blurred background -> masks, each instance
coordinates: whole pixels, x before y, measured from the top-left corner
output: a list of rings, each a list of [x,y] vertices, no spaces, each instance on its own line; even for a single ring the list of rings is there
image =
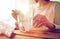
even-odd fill
[[[28,11],[29,7],[29,0],[0,0],[0,20],[3,19],[7,19],[11,17],[10,14],[11,16],[11,10],[18,9],[22,11],[24,12],[22,13],[26,13]],[[50,0],[52,1],[56,1],[60,2],[60,0]]]

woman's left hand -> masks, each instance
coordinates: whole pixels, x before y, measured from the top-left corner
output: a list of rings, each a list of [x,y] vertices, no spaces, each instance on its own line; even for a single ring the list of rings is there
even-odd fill
[[[46,17],[46,16],[38,14],[33,18],[33,26],[36,27],[45,26],[49,28],[53,28],[54,26],[53,25],[55,24],[50,23]]]

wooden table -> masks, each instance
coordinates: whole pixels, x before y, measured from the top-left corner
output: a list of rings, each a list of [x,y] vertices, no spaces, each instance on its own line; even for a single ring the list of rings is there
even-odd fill
[[[60,30],[57,30],[54,32],[45,31],[48,29],[42,28],[33,28],[28,32],[20,32],[19,30],[15,30],[14,34],[15,32],[16,34],[14,38],[11,39],[13,39],[60,39]],[[0,39],[9,39],[11,38],[9,38],[5,36],[2,36],[1,34]]]

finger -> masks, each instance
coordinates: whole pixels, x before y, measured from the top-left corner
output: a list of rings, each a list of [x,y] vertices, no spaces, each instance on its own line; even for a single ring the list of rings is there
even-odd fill
[[[37,27],[37,22],[34,22],[36,23],[32,26]]]
[[[12,12],[15,12],[13,9]]]
[[[33,21],[33,24],[36,28],[37,26],[37,25],[41,23],[41,21],[38,15]]]
[[[39,20],[35,19],[34,21],[33,19],[33,24],[34,26],[37,21],[38,24]]]
[[[12,10],[12,12],[17,14],[21,12],[20,11],[15,9],[16,10]]]
[[[38,27],[39,27],[43,26],[43,22],[40,20],[39,19],[37,26]]]
[[[18,14],[23,15],[23,14],[21,10],[16,10],[15,8],[15,12]]]
[[[32,19],[35,20],[37,19],[37,16],[36,16]]]
[[[34,26],[37,27],[38,27],[39,23],[40,24],[39,20],[37,20],[34,22]]]
[[[40,22],[37,26],[38,28],[44,25],[41,23]]]
[[[13,13],[16,13],[16,10],[12,10]]]
[[[12,13],[12,17],[16,20],[17,20],[17,15],[14,13]]]
[[[39,16],[35,16],[33,19],[33,21],[35,21],[40,20]]]
[[[18,26],[18,22],[15,22],[15,25]]]
[[[20,11],[15,9],[15,12],[18,13],[20,13],[18,12]]]

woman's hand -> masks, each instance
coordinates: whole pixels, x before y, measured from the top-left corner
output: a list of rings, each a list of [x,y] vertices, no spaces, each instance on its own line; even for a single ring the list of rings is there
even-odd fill
[[[34,27],[46,26],[47,27],[50,29],[55,28],[54,24],[50,23],[46,17],[46,16],[38,14],[33,18],[33,23]]]
[[[17,19],[17,14],[18,16],[17,11],[18,10],[12,10],[12,16],[16,21]]]
[[[20,10],[12,10],[12,15],[15,20],[19,20],[17,19],[17,15],[21,16],[23,19],[24,15]]]

